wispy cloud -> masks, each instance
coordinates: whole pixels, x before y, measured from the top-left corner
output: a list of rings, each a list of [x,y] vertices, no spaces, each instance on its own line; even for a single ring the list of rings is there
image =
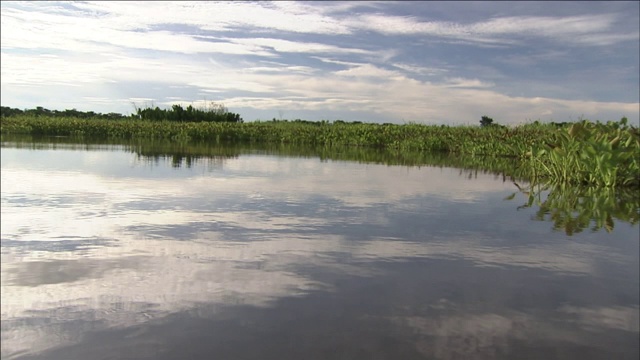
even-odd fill
[[[578,43],[586,45],[608,45],[623,41],[639,40],[638,32],[632,34],[608,33],[617,18],[610,14],[563,17],[543,17],[521,16],[495,18],[485,21],[468,24],[445,21],[423,21],[414,16],[391,16],[383,14],[362,15],[348,22],[352,29],[369,30],[391,35],[423,35],[482,43],[511,44],[522,44],[521,38],[546,38],[558,41],[572,43]]]
[[[444,86],[450,87],[471,88],[488,88],[493,86],[495,84],[484,82],[478,79],[467,79],[457,77],[459,78],[450,78],[446,79]]]
[[[400,63],[394,63],[390,65],[395,67],[409,72],[418,74],[423,75],[437,75],[442,74],[448,72],[448,70],[444,68],[430,67]]]
[[[340,54],[347,53],[372,55],[374,52],[356,48],[346,48],[318,43],[300,42],[270,38],[229,38],[225,40],[231,43],[258,48],[269,49],[273,49],[273,51],[281,53],[285,52],[290,53],[325,53]]]
[[[347,34],[351,31],[337,19],[324,15],[317,7],[303,6],[295,2],[145,2],[89,2],[76,5],[81,9],[106,13],[122,22],[128,22],[142,26],[149,26],[157,24],[187,24],[198,27],[203,30],[216,31],[233,31],[241,29],[257,32],[268,30],[277,30],[298,33],[339,34]]]

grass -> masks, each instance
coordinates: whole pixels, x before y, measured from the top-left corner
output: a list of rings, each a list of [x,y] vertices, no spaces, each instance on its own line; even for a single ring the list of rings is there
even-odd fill
[[[133,119],[109,120],[93,118],[57,117],[18,115],[0,118],[0,133],[74,137],[86,139],[106,138],[124,141],[133,139],[166,140],[177,142],[242,143],[257,145],[294,145],[320,147],[376,148],[398,153],[410,152],[443,153],[478,159],[478,163],[494,162],[479,159],[508,157],[517,160],[519,166],[512,171],[537,181],[586,186],[607,187],[640,187],[639,161],[640,153],[640,137],[637,127],[629,126],[626,120],[605,123],[584,121],[567,126],[533,123],[510,128],[501,126],[444,126],[409,124],[404,125],[336,122],[278,121],[237,123],[229,122],[199,122],[154,121]]]
[[[277,121],[244,123],[186,122],[136,120],[131,119],[106,121],[97,119],[63,118],[24,116],[2,117],[0,124],[0,132],[5,133],[58,136],[79,136],[89,138],[105,138],[132,139],[136,138],[218,142],[223,141],[258,143],[271,143],[330,146],[354,146],[469,154],[513,156],[512,147],[522,144],[531,144],[544,133],[548,134],[550,129],[538,126],[511,129],[499,127],[480,128],[471,126],[450,127],[413,124],[400,125],[388,124],[364,124],[317,122],[295,122]]]

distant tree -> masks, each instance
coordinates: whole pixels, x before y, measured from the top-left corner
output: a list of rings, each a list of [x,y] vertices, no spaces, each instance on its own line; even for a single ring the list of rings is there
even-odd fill
[[[129,117],[118,113],[113,113],[103,114],[92,111],[85,112],[74,109],[68,109],[63,111],[55,110],[50,110],[38,105],[35,109],[25,109],[24,111],[16,108],[4,107],[1,108],[1,115],[4,117],[25,114],[33,116],[62,117],[89,118],[116,119],[124,119]]]
[[[487,116],[482,116],[480,121],[481,127],[485,127],[490,126],[492,125],[494,120],[491,118]]]
[[[19,115],[24,113],[23,111],[17,108],[12,108],[4,106],[2,106],[1,109],[1,115],[2,117],[6,117],[10,116]]]

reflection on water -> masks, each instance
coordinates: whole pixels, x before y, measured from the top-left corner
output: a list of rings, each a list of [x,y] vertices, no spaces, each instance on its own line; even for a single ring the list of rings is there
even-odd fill
[[[316,149],[296,158],[293,153],[274,155],[270,149],[211,148],[206,156],[201,148],[188,146],[173,154],[167,143],[115,145],[58,144],[2,143],[1,256],[2,359],[33,359],[142,358],[147,359],[203,358],[240,359],[495,359],[532,358],[559,359],[634,359],[638,357],[639,311],[639,258],[637,208],[613,193],[604,200],[593,194],[582,194],[576,203],[570,190],[517,191],[512,181],[468,167],[463,171],[444,165],[398,166],[370,154],[350,160],[318,156]],[[615,231],[578,232],[598,224],[594,215],[578,222],[575,204],[605,212],[616,221]],[[576,224],[570,234],[552,230],[547,221],[530,221],[540,216],[556,221],[570,216]],[[602,226],[608,230],[607,215]]]
[[[503,157],[481,157],[455,156],[437,153],[414,152],[356,147],[313,147],[290,144],[270,144],[173,142],[164,140],[113,140],[100,139],[93,143],[86,143],[87,140],[61,137],[36,137],[29,135],[2,135],[3,146],[37,149],[107,150],[115,148],[136,154],[137,158],[149,164],[155,164],[162,160],[170,159],[173,167],[185,167],[189,168],[213,162],[221,165],[225,159],[252,154],[275,155],[280,157],[315,158],[325,161],[352,161],[373,164],[444,167],[452,167],[468,170],[466,175],[472,177],[479,173],[508,174],[518,179],[522,170],[517,167],[514,159]]]
[[[595,187],[580,188],[565,186],[531,185],[524,188],[514,183],[520,192],[528,197],[525,204],[521,205],[518,209],[537,206],[538,210],[535,215],[534,219],[540,221],[552,221],[554,230],[563,230],[569,236],[589,228],[593,231],[606,230],[606,232],[613,232],[615,225],[614,218],[620,223],[637,224],[640,219],[640,199],[637,189],[593,188]],[[514,198],[516,193],[513,193],[505,199],[510,200]]]

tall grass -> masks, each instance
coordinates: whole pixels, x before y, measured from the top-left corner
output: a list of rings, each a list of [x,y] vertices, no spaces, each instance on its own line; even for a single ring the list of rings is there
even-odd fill
[[[413,124],[397,125],[391,124],[341,123],[317,122],[319,123],[274,121],[249,123],[152,121],[132,119],[105,121],[95,119],[63,118],[24,116],[14,116],[0,119],[0,133],[20,133],[38,135],[100,137],[128,139],[138,138],[207,141],[234,141],[258,143],[302,144],[307,145],[376,147],[403,150],[413,150],[484,155],[514,156],[512,148],[531,144],[541,137],[549,133],[550,129],[544,127],[514,128],[462,126],[456,127]]]
[[[104,138],[125,140],[136,139],[154,139],[186,142],[190,141],[214,143],[238,142],[253,144],[285,144],[321,147],[334,147],[341,146],[385,149],[400,152],[416,151],[421,152],[454,154],[476,158],[489,157],[511,157],[520,161],[519,175],[528,174],[532,180],[564,184],[606,187],[639,187],[640,136],[637,127],[629,126],[626,120],[606,123],[583,121],[566,126],[534,123],[511,128],[499,126],[441,126],[414,124],[403,125],[335,122],[277,121],[243,123],[239,122],[189,122],[136,120],[132,119],[120,120],[84,119],[69,117],[63,118],[21,115],[0,118],[0,133],[67,136],[89,139]]]

